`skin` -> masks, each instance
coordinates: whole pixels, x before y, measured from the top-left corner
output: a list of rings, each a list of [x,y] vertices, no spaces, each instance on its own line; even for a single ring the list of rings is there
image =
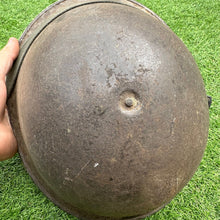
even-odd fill
[[[6,160],[12,157],[16,154],[17,150],[17,144],[16,139],[14,135],[9,121],[8,114],[6,107],[6,104],[7,94],[5,81],[7,73],[8,73],[12,66],[14,61],[17,57],[19,53],[19,45],[18,40],[14,38],[10,38],[7,44],[0,52],[0,161]]]

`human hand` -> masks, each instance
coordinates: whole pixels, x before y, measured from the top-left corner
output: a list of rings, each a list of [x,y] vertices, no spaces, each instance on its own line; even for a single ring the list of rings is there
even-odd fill
[[[6,107],[7,92],[6,87],[5,81],[7,73],[8,73],[11,68],[14,61],[18,55],[19,53],[19,45],[18,40],[14,38],[10,38],[7,44],[0,52],[0,161],[2,161],[10,158],[14,156],[14,155],[17,151],[17,143],[10,124]]]

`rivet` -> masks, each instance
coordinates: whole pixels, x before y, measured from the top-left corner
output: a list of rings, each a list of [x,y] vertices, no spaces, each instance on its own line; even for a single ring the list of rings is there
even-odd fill
[[[125,101],[125,105],[128,107],[132,107],[133,105],[133,100],[131,98],[127,98]]]

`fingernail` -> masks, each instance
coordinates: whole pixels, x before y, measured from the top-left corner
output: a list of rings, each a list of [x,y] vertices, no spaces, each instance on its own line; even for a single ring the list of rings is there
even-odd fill
[[[14,38],[11,37],[11,39],[10,37],[7,44],[10,44],[14,42]]]

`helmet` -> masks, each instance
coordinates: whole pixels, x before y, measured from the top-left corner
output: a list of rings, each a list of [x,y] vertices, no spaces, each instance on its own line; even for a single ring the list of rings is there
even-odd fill
[[[7,79],[8,93],[8,105],[11,122],[18,141],[20,155],[28,172],[38,186],[53,202],[66,211],[82,219],[136,219],[152,214],[171,201],[190,179],[200,163],[207,141],[209,118],[207,98],[200,72],[192,56],[181,41],[158,16],[140,4],[130,0],[61,0],[44,10],[28,27],[20,39],[21,45],[20,55]]]

